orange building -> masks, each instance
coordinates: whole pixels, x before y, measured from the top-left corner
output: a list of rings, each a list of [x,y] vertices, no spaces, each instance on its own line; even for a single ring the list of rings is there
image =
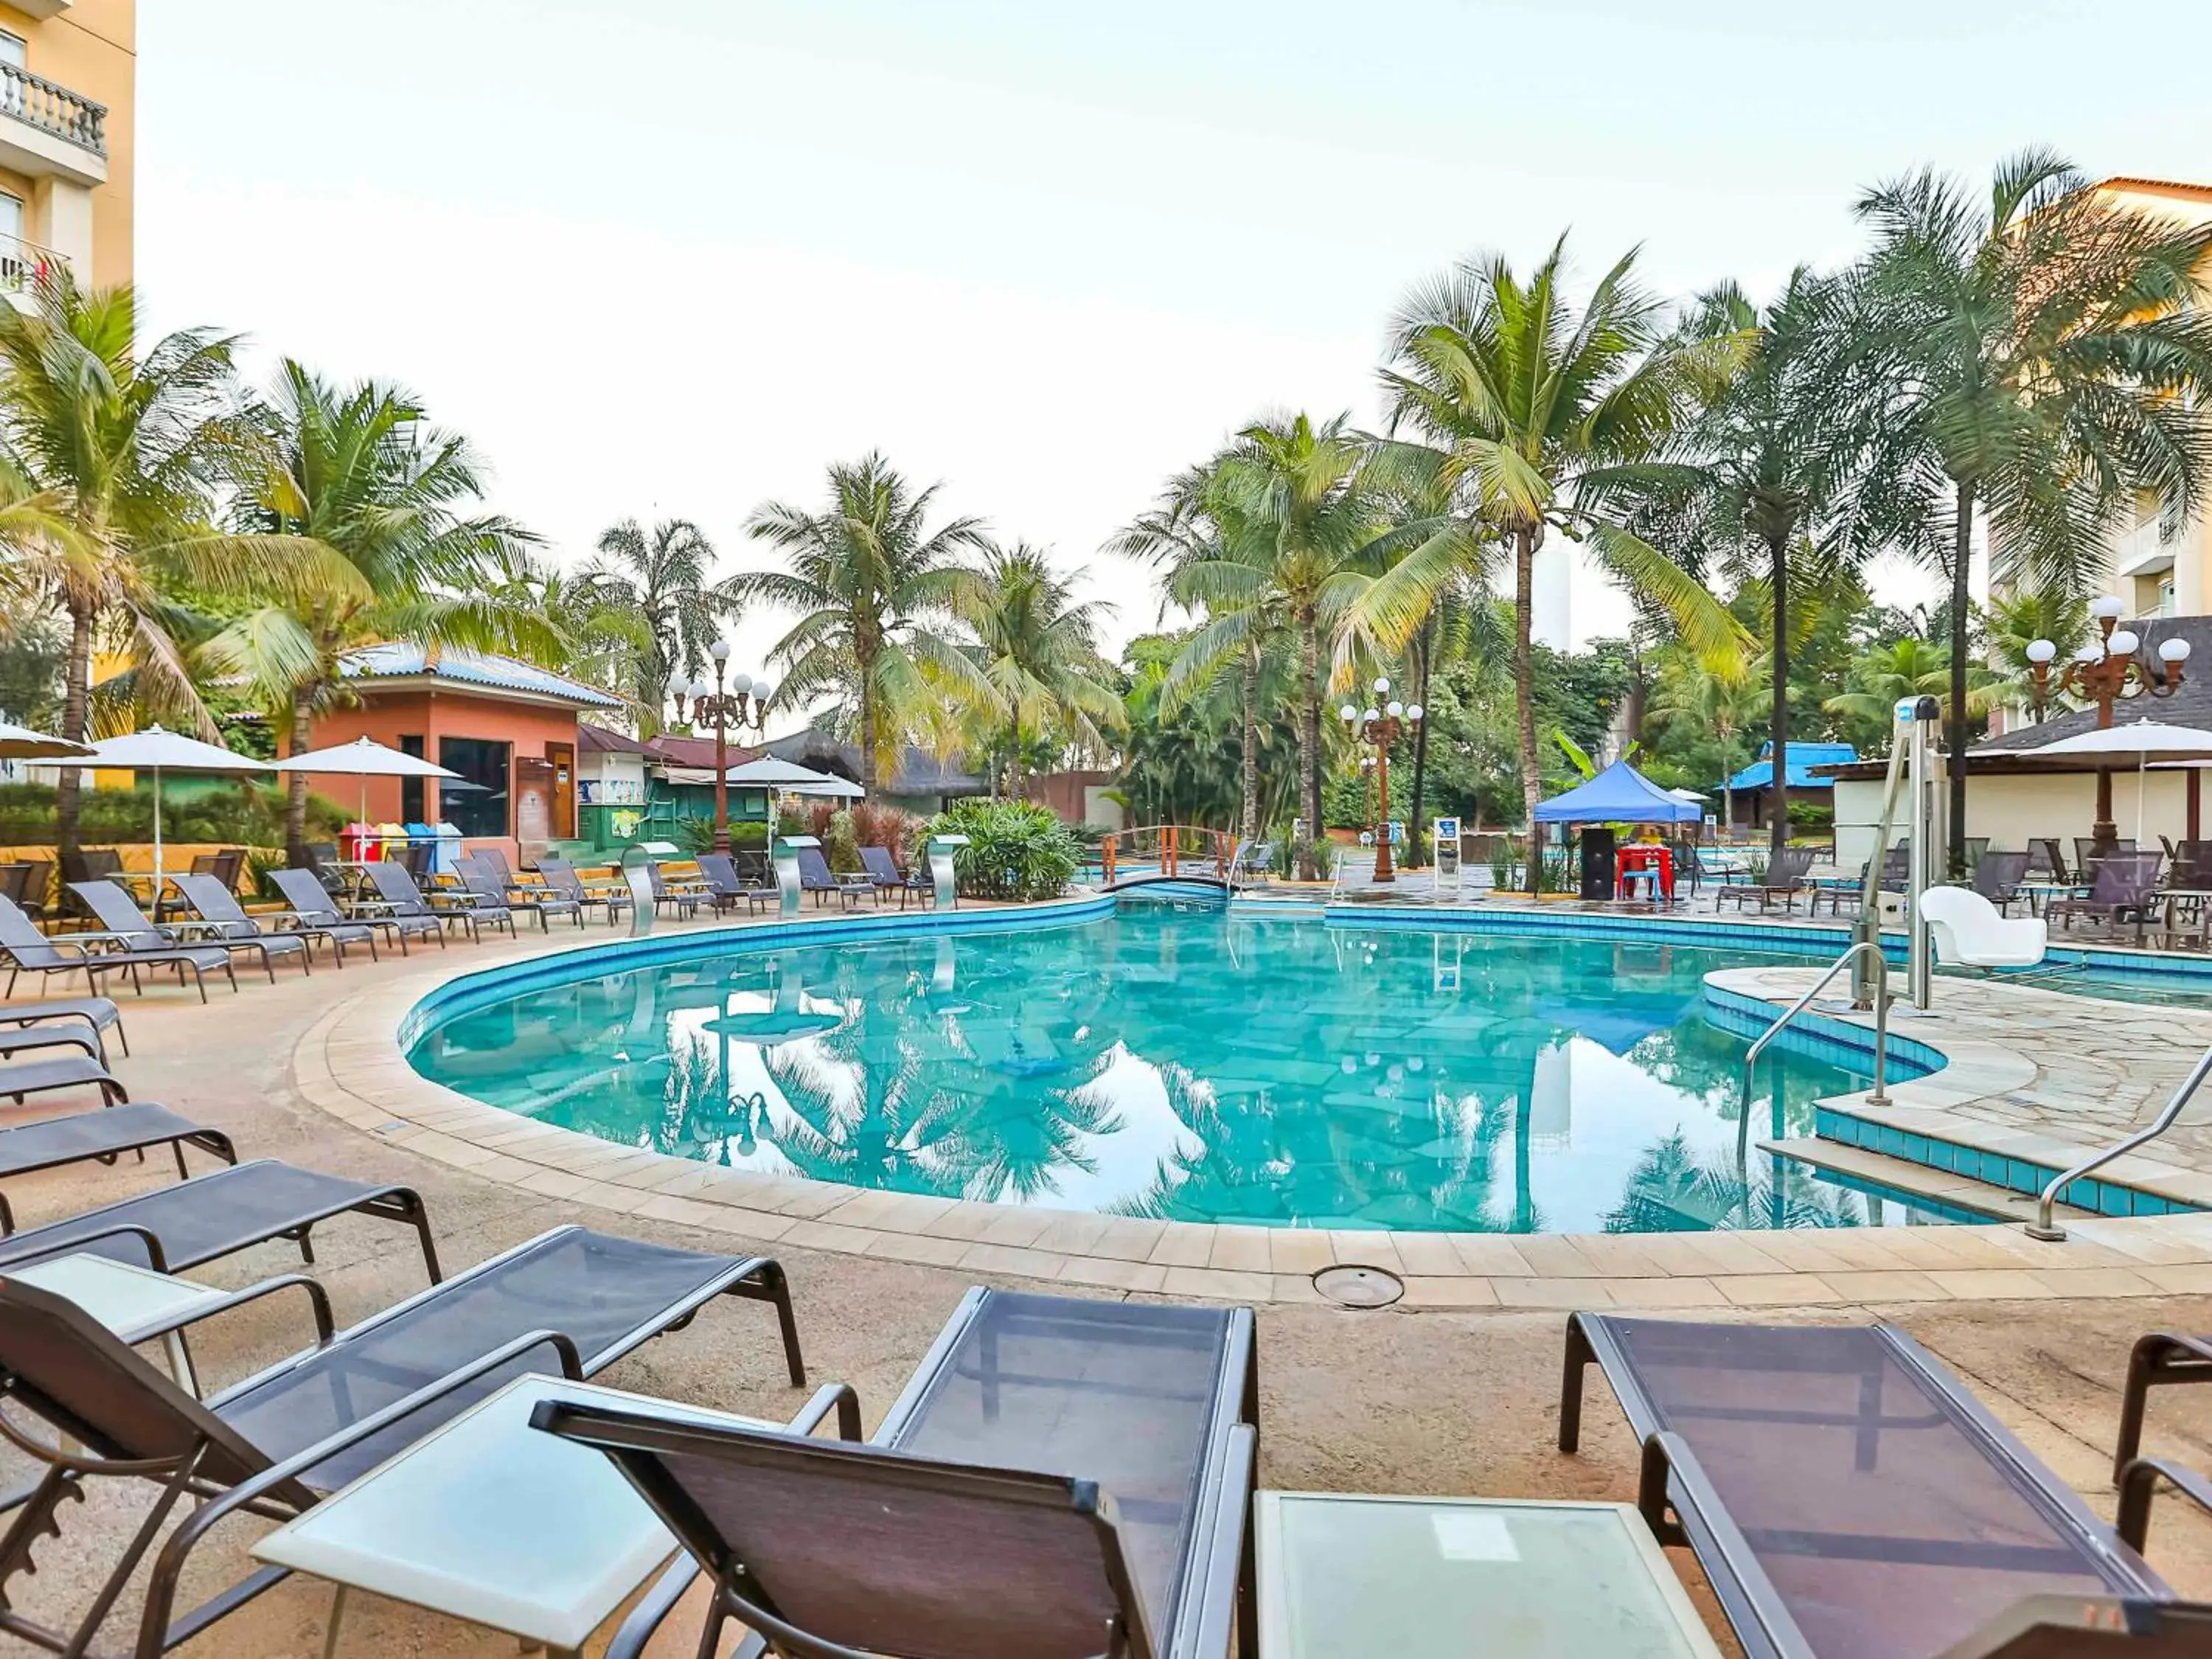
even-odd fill
[[[573,839],[577,834],[575,772],[580,714],[621,708],[620,700],[571,679],[507,658],[457,650],[428,653],[420,646],[394,643],[349,653],[341,664],[354,701],[317,719],[312,744],[319,749],[362,737],[445,766],[474,787],[457,789],[435,780],[368,779],[367,811],[371,822],[453,823],[470,848],[497,847],[519,863],[534,859],[550,841]],[[362,780],[311,774],[311,787],[344,805],[360,801]]]
[[[135,136],[136,0],[0,0],[0,297],[20,303],[29,295],[40,271],[59,261],[71,268],[80,286],[105,288],[129,281],[132,275],[133,143]]]

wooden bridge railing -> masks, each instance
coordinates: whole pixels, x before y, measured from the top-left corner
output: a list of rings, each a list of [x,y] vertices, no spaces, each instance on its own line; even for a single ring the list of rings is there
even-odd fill
[[[1139,856],[1146,850],[1143,837],[1158,837],[1156,849],[1162,876],[1177,877],[1184,863],[1212,866],[1206,873],[1226,883],[1239,840],[1233,832],[1194,825],[1158,824],[1128,828],[1109,833],[1100,842],[1103,884],[1111,886],[1121,856]],[[1126,855],[1121,845],[1127,842]]]

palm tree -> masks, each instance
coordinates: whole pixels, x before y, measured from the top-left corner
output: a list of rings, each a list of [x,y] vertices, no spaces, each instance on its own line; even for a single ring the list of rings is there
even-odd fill
[[[1985,615],[1984,635],[1990,665],[2005,677],[1996,696],[2008,708],[2037,702],[2028,647],[2039,639],[2051,641],[2057,648],[2057,661],[2070,661],[2092,638],[2093,626],[2085,600],[2081,596],[2042,590],[2025,590],[1994,596]]]
[[[829,510],[817,514],[774,501],[755,511],[746,530],[787,555],[789,571],[744,573],[723,584],[733,600],[765,602],[799,613],[799,618],[774,648],[770,659],[783,672],[778,701],[799,705],[826,692],[843,696],[861,749],[862,786],[872,790],[933,704],[948,697],[989,708],[997,696],[987,678],[940,627],[967,586],[958,556],[986,544],[981,522],[964,516],[932,530],[927,521],[938,486],[915,491],[880,453],[872,453],[855,462],[829,467]]]
[[[1256,677],[1261,633],[1271,613],[1288,628],[1298,650],[1297,693],[1301,812],[1308,828],[1300,849],[1301,878],[1315,879],[1313,846],[1321,827],[1322,641],[1334,634],[1358,583],[1352,568],[1359,552],[1381,527],[1360,477],[1365,447],[1341,415],[1319,423],[1303,413],[1255,422],[1210,465],[1207,512],[1222,532],[1217,556],[1194,558],[1180,566],[1175,575],[1176,598],[1206,609],[1215,620],[1201,631],[1208,653],[1245,652],[1248,677]]]
[[[64,612],[70,629],[62,716],[63,735],[82,741],[88,734],[94,637],[123,635],[136,665],[138,696],[146,706],[185,720],[211,740],[217,735],[167,622],[172,592],[228,600],[257,595],[338,596],[358,592],[358,578],[319,547],[283,536],[220,534],[211,525],[207,491],[236,434],[218,418],[232,377],[234,340],[201,328],[179,331],[143,347],[137,336],[135,293],[127,285],[86,294],[61,267],[40,282],[33,309],[0,306],[0,535],[15,556],[15,581]],[[82,773],[64,769],[57,793],[57,840],[65,852],[76,850]]]
[[[1722,348],[1722,372],[1661,460],[1618,470],[1622,495],[1637,504],[1630,522],[1697,568],[1728,565],[1762,579],[1771,692],[1769,720],[1773,771],[1771,846],[1778,854],[1788,841],[1787,757],[1790,720],[1789,680],[1792,634],[1790,565],[1801,538],[1820,521],[1833,495],[1835,471],[1852,453],[1853,410],[1863,404],[1853,382],[1853,359],[1835,347],[1833,286],[1801,268],[1765,309],[1756,308],[1735,284],[1723,284],[1698,297],[1677,332],[1680,339]]]
[[[644,621],[650,641],[635,665],[633,696],[644,733],[657,732],[668,686],[680,668],[686,676],[699,674],[722,618],[735,614],[736,601],[730,581],[716,584],[709,580],[716,553],[699,528],[687,519],[663,520],[647,533],[633,517],[604,530],[597,543],[598,557],[583,572],[611,605],[629,611]]]
[[[1112,672],[1097,648],[1097,626],[1114,607],[1099,601],[1075,602],[1072,593],[1081,570],[1064,578],[1054,572],[1046,554],[1024,542],[1007,548],[986,544],[981,569],[964,571],[952,598],[952,610],[975,635],[975,655],[996,700],[991,715],[1012,756],[1013,794],[1023,795],[1023,745],[1030,738],[1055,734],[1096,751],[1104,745],[1103,732],[1126,726],[1125,711],[1109,681]]]
[[[1716,667],[1690,653],[1673,649],[1661,656],[1656,685],[1646,714],[1650,726],[1670,734],[1678,727],[1693,738],[1710,732],[1720,745],[1724,797],[1723,823],[1732,832],[1735,824],[1732,780],[1743,758],[1737,746],[1739,737],[1762,717],[1773,694],[1770,685],[1760,684],[1749,665],[1739,664]]]
[[[2212,241],[2212,226],[2184,227],[2112,205],[2085,177],[2051,152],[2033,149],[2000,163],[1984,203],[1930,169],[1868,191],[1855,210],[1873,228],[1875,246],[1853,278],[1850,320],[1865,356],[1893,379],[1894,389],[1875,426],[1858,485],[1874,530],[1943,570],[1949,580],[1949,750],[1963,756],[1967,737],[1971,543],[1977,514],[1987,520],[1995,577],[2039,587],[2081,592],[2105,563],[2106,533],[2141,491],[2155,494],[2175,526],[2196,507],[2212,455],[2212,320],[2192,304]],[[1966,868],[1966,767],[1955,760],[1950,769],[1949,857],[1954,876]]]
[[[468,514],[482,489],[478,464],[465,439],[429,427],[417,400],[397,387],[370,380],[340,388],[287,358],[268,399],[249,408],[230,464],[239,530],[312,546],[349,578],[343,584],[267,604],[234,620],[203,648],[209,663],[246,679],[285,731],[289,753],[308,749],[314,715],[346,696],[341,659],[349,650],[392,639],[442,647],[557,653],[562,641],[541,619],[494,588],[500,575],[521,562],[533,537],[502,515]],[[292,863],[304,865],[307,775],[290,774],[286,830]]]
[[[1502,258],[1467,261],[1410,295],[1393,324],[1390,366],[1383,371],[1392,432],[1410,426],[1446,457],[1443,483],[1471,486],[1481,513],[1512,550],[1517,725],[1525,810],[1532,815],[1540,790],[1531,647],[1534,556],[1552,532],[1574,538],[1614,576],[1668,611],[1689,645],[1721,659],[1739,653],[1741,629],[1693,575],[1604,512],[1614,468],[1648,459],[1670,430],[1686,392],[1717,356],[1713,347],[1661,341],[1656,304],[1632,281],[1632,252],[1607,271],[1577,315],[1561,291],[1564,238],[1523,284]],[[1373,586],[1362,607],[1364,624],[1382,641],[1403,641],[1415,632],[1434,592],[1455,574],[1460,557],[1445,544],[1409,556]]]
[[[521,654],[622,700],[641,722],[653,716],[656,710],[640,702],[636,692],[646,674],[642,665],[653,643],[652,630],[642,617],[624,603],[616,582],[603,572],[568,571],[539,558],[524,557],[491,592],[495,597],[532,617],[555,646],[550,653],[521,649]]]
[[[1830,713],[1856,719],[1887,723],[1899,700],[1934,696],[1942,703],[1946,720],[1954,720],[1951,700],[1962,679],[1966,685],[1963,716],[1952,721],[1956,728],[1986,713],[2001,692],[1999,678],[1980,664],[1966,664],[1963,675],[1955,672],[1949,647],[1944,644],[1907,636],[1889,646],[1871,647],[1852,665],[1852,689],[1829,699],[1823,706]]]

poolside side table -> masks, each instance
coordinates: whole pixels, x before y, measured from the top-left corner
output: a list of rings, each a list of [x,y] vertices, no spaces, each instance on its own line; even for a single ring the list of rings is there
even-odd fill
[[[255,1558],[331,1582],[337,1588],[324,1647],[325,1659],[336,1653],[348,1591],[357,1589],[495,1630],[558,1656],[580,1655],[587,1638],[677,1551],[676,1540],[603,1454],[529,1427],[531,1411],[540,1399],[560,1398],[631,1407],[681,1421],[778,1431],[785,1425],[535,1374],[519,1377],[433,1433],[258,1541]]]
[[[143,1334],[174,1326],[179,1316],[226,1298],[225,1291],[94,1254],[76,1254],[51,1258],[9,1271],[8,1277],[73,1302],[100,1325],[135,1346]],[[180,1330],[168,1328],[162,1342],[173,1378],[195,1397],[199,1391]]]
[[[1590,1502],[1551,1502],[1261,1492],[1255,1521],[1261,1659],[1337,1659],[1353,1654],[1389,1655],[1394,1659],[1719,1659],[1719,1651],[1650,1530],[1632,1505]]]

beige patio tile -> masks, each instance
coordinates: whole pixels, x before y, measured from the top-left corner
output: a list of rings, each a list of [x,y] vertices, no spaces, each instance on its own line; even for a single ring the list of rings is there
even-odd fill
[[[955,1203],[925,1225],[923,1231],[931,1236],[962,1238],[973,1242],[1000,1216],[1000,1206],[964,1200]]]
[[[1265,1273],[1271,1271],[1270,1230],[1236,1224],[1217,1224],[1212,1247],[1205,1266],[1229,1271]]]
[[[525,1189],[550,1198],[562,1199],[574,1196],[592,1184],[589,1177],[560,1170],[543,1170],[517,1183]]]
[[[1744,1274],[1720,1278],[1714,1282],[1727,1301],[1739,1306],[1783,1307],[1814,1305],[1847,1299],[1834,1290],[1822,1276],[1807,1273],[1771,1274]]]
[[[1893,1302],[1949,1299],[1950,1294],[1925,1273],[1911,1270],[1828,1271],[1820,1277],[1846,1299],[1866,1302]]]
[[[994,1243],[979,1243],[971,1244],[957,1263],[964,1270],[1023,1275],[1040,1279],[1056,1279],[1069,1264],[1070,1258],[1058,1253]]]
[[[1272,1297],[1273,1285],[1270,1274],[1196,1267],[1173,1267],[1167,1268],[1162,1289],[1164,1293],[1196,1297],[1216,1303],[1243,1304],[1266,1302]]]
[[[1328,1235],[1338,1263],[1376,1267],[1404,1279],[1408,1273],[1389,1234],[1381,1231],[1348,1230],[1331,1230]]]
[[[1169,1268],[1158,1264],[1109,1258],[1071,1256],[1058,1276],[1061,1283],[1084,1285],[1133,1292],[1157,1292],[1163,1287]]]
[[[1462,1275],[1466,1271],[1464,1264],[1448,1236],[1441,1233],[1393,1232],[1389,1237],[1407,1275],[1417,1277],[1448,1277]]]
[[[2064,1297],[2124,1297],[2156,1294],[2160,1288],[2138,1270],[2106,1267],[2069,1270],[2039,1270],[2033,1275],[2058,1295]]]
[[[1931,1270],[1927,1276],[1953,1297],[1963,1299],[2046,1299],[2057,1294],[2039,1275],[2024,1269]]]
[[[1268,1230],[1269,1266],[1275,1274],[1308,1276],[1334,1263],[1335,1255],[1328,1235],[1322,1231],[1285,1227]]]
[[[1406,1280],[1406,1291],[1401,1305],[1417,1309],[1495,1307],[1501,1304],[1498,1292],[1488,1279],[1458,1273],[1448,1276],[1413,1276]]]
[[[1514,1236],[1513,1246],[1536,1275],[1549,1278],[1595,1278],[1604,1276],[1597,1263],[1580,1252],[1566,1237],[1559,1235],[1529,1234]]]
[[[1031,1247],[1055,1219],[1052,1212],[1008,1206],[994,1206],[1000,1211],[992,1222],[974,1237],[978,1243],[1022,1248]]]
[[[1151,1262],[1170,1267],[1204,1268],[1212,1257],[1213,1227],[1202,1224],[1170,1224],[1146,1257]]]
[[[865,1253],[885,1235],[872,1230],[840,1226],[805,1218],[795,1218],[778,1241],[787,1247],[815,1249],[852,1254]]]
[[[1612,1296],[1603,1282],[1595,1277],[1575,1279],[1497,1277],[1489,1281],[1501,1305],[1510,1308],[1574,1310],[1612,1306]]]
[[[1459,1233],[1448,1236],[1464,1272],[1478,1276],[1535,1277],[1531,1263],[1505,1238],[1491,1235]]]
[[[1158,1220],[1119,1217],[1107,1218],[1107,1226],[1091,1246],[1088,1253],[1097,1257],[1108,1257],[1138,1262],[1147,1261],[1170,1224]]]
[[[1607,1279],[1594,1281],[1603,1290],[1614,1305],[1629,1310],[1650,1310],[1696,1307],[1723,1307],[1729,1304],[1711,1279],[1692,1276],[1649,1276],[1624,1279]]]
[[[864,1254],[872,1256],[935,1266],[955,1267],[973,1244],[969,1240],[941,1238],[905,1232],[883,1232]]]

